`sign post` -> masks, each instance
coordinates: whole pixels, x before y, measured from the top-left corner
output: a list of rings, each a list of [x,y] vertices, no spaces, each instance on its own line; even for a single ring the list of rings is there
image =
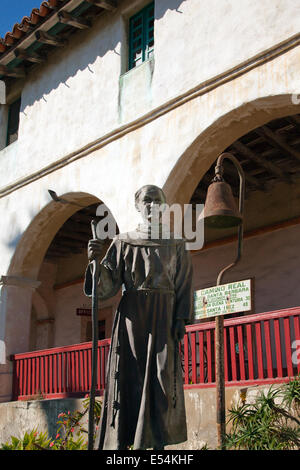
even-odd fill
[[[207,225],[213,228],[228,228],[238,226],[238,244],[237,255],[235,261],[226,267],[222,269],[217,278],[217,286],[222,285],[222,278],[225,272],[237,265],[240,260],[242,255],[243,233],[243,213],[245,193],[245,178],[243,169],[237,158],[230,153],[226,152],[218,157],[217,163],[215,169],[215,176],[208,189],[204,210],[204,219]],[[225,449],[225,433],[226,429],[225,420],[225,390],[224,367],[224,314],[217,314],[215,322],[215,350],[216,372],[216,416],[218,449]],[[239,175],[239,206],[238,211],[229,185],[224,181],[223,176],[224,169],[223,164],[224,159],[229,159],[234,165]]]

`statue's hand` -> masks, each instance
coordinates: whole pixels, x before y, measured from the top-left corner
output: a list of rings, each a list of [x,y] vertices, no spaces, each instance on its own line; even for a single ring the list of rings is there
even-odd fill
[[[94,260],[95,260],[99,259],[102,253],[105,242],[104,240],[93,239],[88,242],[88,258],[90,262]]]
[[[182,319],[177,319],[175,322],[174,328],[173,331],[173,336],[175,340],[180,341],[182,340],[184,336],[186,331],[185,328],[185,321]]]

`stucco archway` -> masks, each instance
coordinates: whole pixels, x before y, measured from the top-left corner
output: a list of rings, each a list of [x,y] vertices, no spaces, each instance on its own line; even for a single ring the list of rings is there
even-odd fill
[[[170,204],[174,203],[185,204],[189,203],[192,195],[196,187],[203,176],[219,155],[231,144],[246,133],[275,119],[300,113],[300,106],[293,103],[293,94],[269,96],[245,103],[239,107],[225,114],[202,132],[190,145],[177,161],[169,175],[164,185],[164,189],[166,193]]]
[[[80,209],[76,204],[86,207],[92,204],[101,203],[98,198],[90,194],[78,192],[76,193],[67,193],[59,196],[71,203],[67,204],[62,204],[58,202],[51,201],[37,214],[24,232],[18,243],[7,273],[8,276],[15,276],[27,278],[32,280],[36,280],[41,263],[52,240],[59,229],[67,219]]]
[[[38,277],[40,268],[48,248],[58,231],[69,218],[81,209],[74,202],[82,207],[86,207],[103,202],[98,198],[88,193],[78,192],[59,195],[62,199],[70,202],[64,204],[52,201],[49,195],[49,202],[31,221],[19,240],[6,275],[1,278],[1,313],[6,322],[0,340],[1,352],[0,356],[1,370],[3,377],[3,387],[2,400],[8,400],[11,394],[12,365],[10,361],[10,355],[15,353],[28,351],[30,347],[30,324],[32,315],[33,297],[35,295],[35,306],[45,314],[48,322],[49,313],[45,305],[41,305],[41,299],[34,293],[40,284]],[[35,315],[39,321],[38,311]]]

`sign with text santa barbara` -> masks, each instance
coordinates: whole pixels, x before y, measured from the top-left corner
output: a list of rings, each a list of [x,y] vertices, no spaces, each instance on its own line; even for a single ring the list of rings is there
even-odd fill
[[[244,280],[212,287],[195,291],[194,296],[195,319],[199,319],[241,312],[248,312],[252,310],[251,278],[247,280]]]

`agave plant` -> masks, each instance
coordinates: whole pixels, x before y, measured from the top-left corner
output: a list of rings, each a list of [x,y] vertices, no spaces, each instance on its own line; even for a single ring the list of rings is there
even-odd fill
[[[226,449],[233,449],[256,450],[293,450],[300,449],[300,431],[299,400],[300,382],[299,378],[291,380],[288,384],[277,387],[272,386],[265,394],[262,390],[257,397],[254,403],[245,403],[236,406],[229,410],[229,417],[228,424],[230,421],[232,427],[230,433],[226,435]]]
[[[289,409],[293,406],[297,409],[299,415],[300,407],[300,374],[295,378],[291,380],[282,387],[283,400]]]

